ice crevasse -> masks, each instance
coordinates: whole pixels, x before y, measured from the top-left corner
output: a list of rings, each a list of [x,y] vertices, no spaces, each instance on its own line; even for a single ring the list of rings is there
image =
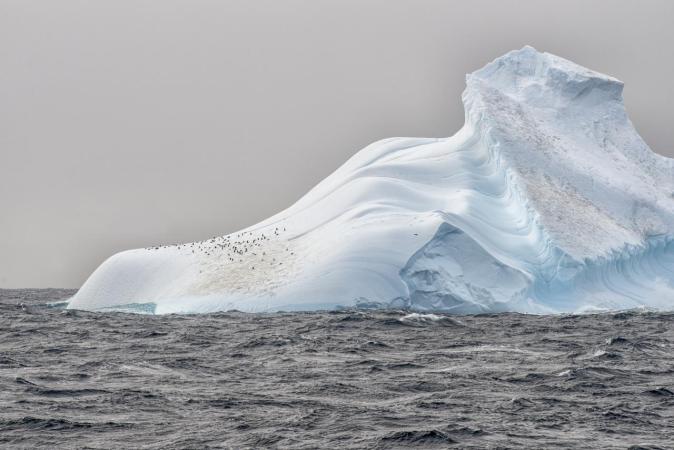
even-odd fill
[[[96,310],[118,309],[159,313],[189,313],[235,310],[250,312],[312,310],[357,307],[389,307],[460,313],[511,311],[534,313],[574,312],[636,308],[674,309],[674,161],[652,152],[635,130],[624,109],[621,81],[527,46],[503,55],[467,77],[464,94],[465,126],[450,138],[390,138],[368,145],[286,210],[239,232],[199,242],[124,251],[109,258],[93,273],[69,303],[69,308]]]

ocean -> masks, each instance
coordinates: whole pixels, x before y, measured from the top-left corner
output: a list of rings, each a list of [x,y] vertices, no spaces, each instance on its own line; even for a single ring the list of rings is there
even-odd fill
[[[674,448],[674,313],[631,311],[599,314],[544,316],[506,313],[462,316],[418,314],[408,311],[352,310],[306,313],[245,314],[240,312],[162,316],[66,310],[60,301],[74,294],[74,290],[0,290],[0,446],[4,448],[164,448],[280,448],[284,449],[343,448],[592,448],[641,449]]]

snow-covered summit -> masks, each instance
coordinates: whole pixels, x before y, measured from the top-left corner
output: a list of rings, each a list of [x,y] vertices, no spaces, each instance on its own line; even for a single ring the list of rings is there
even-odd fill
[[[468,75],[466,79],[469,89],[483,90],[485,86],[533,106],[555,108],[573,103],[578,104],[583,95],[591,94],[597,103],[605,101],[615,101],[622,104],[622,95],[623,83],[615,78],[593,71],[557,56],[547,53],[541,53],[528,45],[519,50],[512,51],[490,63],[481,69]]]
[[[559,312],[640,307],[674,309],[674,160],[654,154],[636,132],[625,112],[620,81],[526,46],[503,56],[468,76],[463,98],[467,122],[457,134],[446,139],[390,138],[366,147],[287,210],[240,232],[202,242],[127,251],[113,256],[99,267],[71,301],[69,308],[149,310],[159,313],[237,309],[245,311],[301,310],[359,306],[389,306],[463,313],[490,311]]]

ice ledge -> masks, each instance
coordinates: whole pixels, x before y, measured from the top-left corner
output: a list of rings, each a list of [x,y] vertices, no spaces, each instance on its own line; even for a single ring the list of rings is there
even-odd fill
[[[588,106],[586,99],[591,98],[594,104],[609,102],[623,105],[622,93],[624,84],[618,79],[591,70],[552,54],[538,51],[529,45],[521,49],[512,51],[496,59],[482,68],[466,76],[467,90],[495,90],[509,97],[533,106],[559,108],[565,104],[582,103],[584,108]]]

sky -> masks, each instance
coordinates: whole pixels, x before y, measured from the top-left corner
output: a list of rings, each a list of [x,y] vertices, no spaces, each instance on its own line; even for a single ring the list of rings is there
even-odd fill
[[[674,157],[674,1],[484,0],[457,1],[405,0],[257,0],[223,1],[189,0],[0,0],[0,288],[47,287],[79,287],[99,264],[117,251],[158,244],[193,241],[236,231],[286,208],[368,143],[391,136],[447,137],[463,125],[464,114],[460,98],[466,75],[500,55],[528,44],[621,79],[628,112],[637,129],[655,152]]]

